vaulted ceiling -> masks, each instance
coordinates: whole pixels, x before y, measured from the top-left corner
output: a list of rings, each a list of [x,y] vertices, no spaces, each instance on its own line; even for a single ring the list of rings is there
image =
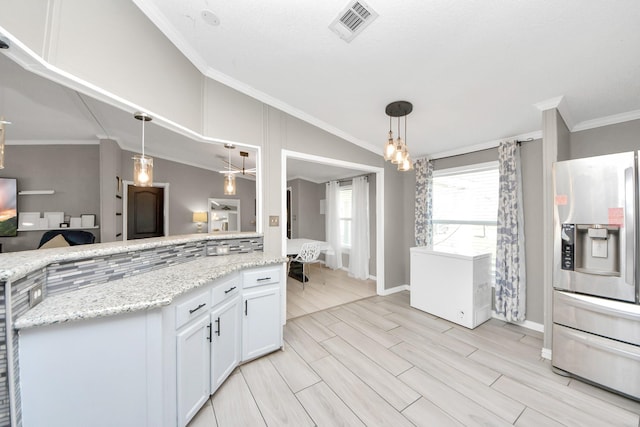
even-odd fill
[[[360,3],[377,16],[348,43],[328,27],[352,4],[342,0],[328,0],[321,2],[282,0],[255,2],[224,2],[217,0],[132,0],[167,37],[206,75],[374,152],[381,152],[390,124],[384,108],[390,102],[403,99],[413,103],[414,110],[408,117],[407,141],[413,156],[450,153],[514,136],[525,136],[540,133],[541,115],[535,104],[563,96],[563,113],[572,130],[640,117],[640,2],[633,0],[584,0],[542,1],[487,0],[479,2],[456,0],[403,1],[375,0]],[[137,150],[140,141],[139,124],[127,113],[31,74],[0,55],[0,91],[5,109],[12,103],[13,123],[8,131],[8,139],[35,142],[42,140],[88,141],[99,135],[117,139],[125,149]],[[224,168],[225,150],[214,144],[204,144],[159,127],[149,127],[150,154],[216,170]],[[292,164],[293,177],[312,173],[313,166]],[[320,166],[318,170],[344,176],[349,172]],[[325,181],[329,177],[314,174],[313,181]],[[396,120],[392,130],[397,134]]]
[[[527,1],[499,0],[470,1],[462,0],[369,0],[360,4],[378,16],[348,43],[328,27],[353,1],[342,0],[306,1],[132,0],[203,73],[358,144],[380,151],[390,129],[384,106],[395,100],[408,100],[415,106],[408,119],[408,145],[415,155],[433,154],[540,131],[541,114],[535,104],[563,95],[570,127],[617,115],[640,117],[640,2],[633,0],[602,1],[598,0]]]

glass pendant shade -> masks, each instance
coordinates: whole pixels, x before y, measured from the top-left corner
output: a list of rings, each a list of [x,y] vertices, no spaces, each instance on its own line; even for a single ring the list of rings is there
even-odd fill
[[[399,164],[398,165],[398,171],[409,171],[414,169],[412,160],[411,159],[409,155],[407,155],[405,159]]]
[[[401,163],[404,159],[406,151],[406,147],[403,140],[399,137],[396,139],[395,151],[391,160],[391,163],[396,165]]]
[[[226,174],[225,173],[224,182],[224,195],[235,195],[236,193],[236,184],[235,175],[230,173]]]
[[[148,187],[153,185],[153,158],[141,154],[137,154],[133,156],[134,164],[134,185],[141,187]]]
[[[142,112],[136,112],[133,117],[142,122],[142,154],[137,154],[132,157],[134,161],[134,169],[133,174],[135,186],[144,187],[149,187],[153,186],[153,158],[145,155],[144,147],[145,139],[145,122],[152,120],[151,116]]]
[[[384,150],[384,157],[385,161],[391,160],[395,151],[395,144],[393,138],[391,130],[389,133],[389,138]]]

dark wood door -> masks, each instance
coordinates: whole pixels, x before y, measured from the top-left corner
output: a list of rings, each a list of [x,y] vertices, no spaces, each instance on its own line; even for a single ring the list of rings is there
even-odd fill
[[[164,203],[164,189],[156,187],[143,187],[129,186],[127,196],[127,240],[154,237],[164,236],[164,215],[163,211]]]

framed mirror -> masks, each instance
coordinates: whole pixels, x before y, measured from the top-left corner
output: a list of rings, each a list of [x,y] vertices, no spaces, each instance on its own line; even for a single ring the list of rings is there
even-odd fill
[[[210,233],[221,232],[241,232],[240,209],[240,199],[230,199],[208,198],[209,212],[209,221],[208,230]]]

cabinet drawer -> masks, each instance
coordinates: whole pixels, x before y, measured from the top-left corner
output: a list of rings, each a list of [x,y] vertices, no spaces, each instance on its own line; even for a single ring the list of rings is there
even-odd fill
[[[280,282],[280,274],[281,270],[280,266],[276,267],[268,268],[250,271],[243,272],[243,287],[247,288],[269,284],[278,283]]]
[[[193,319],[201,315],[209,312],[210,307],[210,292],[209,290],[203,291],[176,306],[176,328],[179,328]]]
[[[240,289],[240,280],[238,276],[236,278],[226,281],[214,287],[212,293],[212,300],[211,304],[214,306],[238,294]]]

